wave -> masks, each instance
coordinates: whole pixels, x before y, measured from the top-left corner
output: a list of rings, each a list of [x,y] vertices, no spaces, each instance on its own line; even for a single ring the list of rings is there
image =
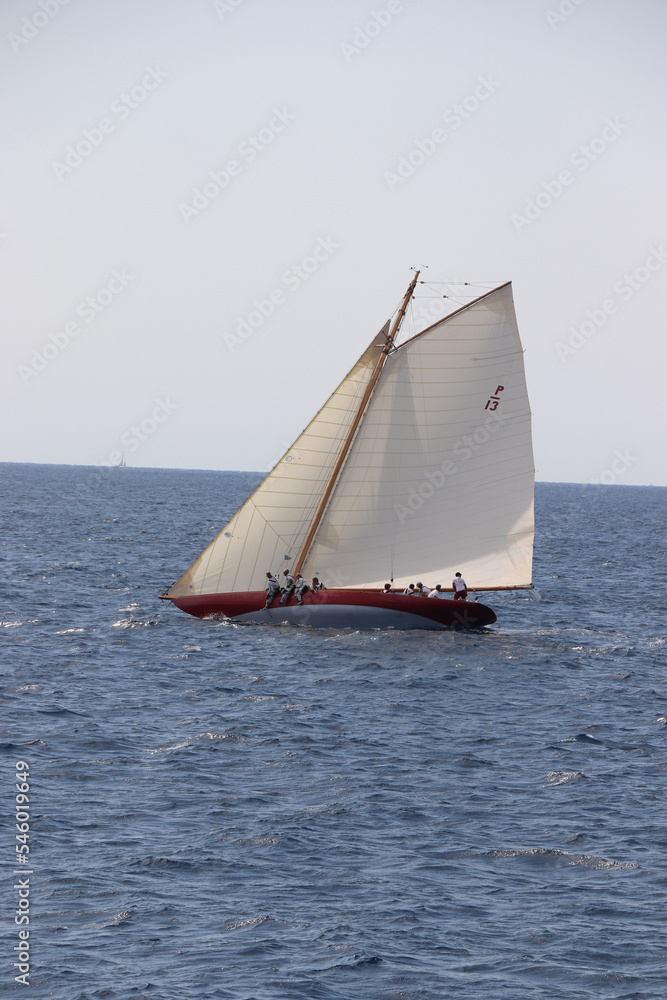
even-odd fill
[[[545,787],[561,785],[580,778],[584,777],[584,773],[579,771],[553,771],[555,772],[550,772],[546,775],[547,783],[541,787]]]
[[[133,910],[123,910],[120,911],[100,925],[102,927],[115,926],[119,926],[131,919],[133,915]]]
[[[499,849],[483,853],[481,856],[495,858],[526,858],[533,860],[561,863],[571,866],[581,866],[596,870],[606,870],[639,869],[640,866],[632,862],[625,862],[610,860],[596,855],[576,854],[557,849],[545,848],[512,848],[510,849]]]

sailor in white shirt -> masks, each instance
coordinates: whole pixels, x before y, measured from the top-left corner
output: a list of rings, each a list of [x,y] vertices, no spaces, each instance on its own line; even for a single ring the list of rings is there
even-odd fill
[[[289,570],[284,570],[283,574],[285,578],[283,585],[281,589],[282,596],[279,604],[284,605],[295,589],[295,581]]]
[[[447,594],[441,589],[441,585],[437,584],[435,588],[429,592],[429,598],[438,598],[447,599]]]
[[[303,604],[303,595],[309,588],[306,580],[297,572],[294,591],[299,606]]]
[[[431,592],[430,588],[429,588],[419,581],[416,586],[415,594],[418,596],[424,596],[428,597]]]
[[[267,571],[266,576],[267,577],[266,592],[267,596],[266,601],[266,608],[269,608],[273,599],[280,589],[278,578]]]
[[[460,572],[457,572],[452,582],[452,584],[454,591],[454,600],[466,600],[467,596],[467,585]]]

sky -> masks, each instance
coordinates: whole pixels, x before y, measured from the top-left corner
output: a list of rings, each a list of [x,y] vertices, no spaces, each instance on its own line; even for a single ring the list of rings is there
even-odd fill
[[[667,485],[664,456],[667,265],[666,157],[667,3],[659,0],[197,0],[3,0],[0,11],[3,136],[0,271],[3,290],[2,461],[98,465],[118,462],[147,467],[268,470],[290,445],[397,307],[417,266],[425,269],[406,335],[497,284],[512,280],[532,410],[537,480]]]

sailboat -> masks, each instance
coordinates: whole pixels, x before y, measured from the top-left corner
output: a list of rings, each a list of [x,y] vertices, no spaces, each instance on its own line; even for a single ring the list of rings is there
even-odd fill
[[[450,599],[455,573],[462,572],[471,592],[531,589],[534,527],[534,475],[530,414],[523,359],[510,282],[497,286],[399,344],[395,339],[420,275],[416,271],[392,325],[386,324],[302,433],[217,536],[161,598],[198,617],[220,616],[238,622],[362,628],[441,628],[490,625],[497,620],[493,610],[475,599]],[[305,591],[300,604],[292,594],[282,605],[280,595],[266,608],[267,572],[283,577],[283,570],[321,581],[327,589]],[[402,593],[412,583],[422,580],[442,588],[436,599]]]

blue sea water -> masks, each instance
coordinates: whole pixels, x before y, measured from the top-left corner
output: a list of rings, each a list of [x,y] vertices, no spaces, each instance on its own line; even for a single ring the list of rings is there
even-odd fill
[[[8,995],[65,1000],[185,1000],[196,997],[241,1000],[555,1000],[575,998],[658,1000],[667,994],[664,897],[667,886],[667,695],[665,683],[664,489],[538,484],[535,570],[539,604],[523,593],[488,596],[499,623],[478,632],[339,631],[235,625],[191,618],[156,598],[183,570],[255,485],[259,476],[240,473],[6,465],[0,467],[4,529],[2,540],[2,751],[6,929],[0,987]],[[30,987],[14,982],[16,869],[30,870]],[[15,761],[29,764],[30,867],[14,862]]]

